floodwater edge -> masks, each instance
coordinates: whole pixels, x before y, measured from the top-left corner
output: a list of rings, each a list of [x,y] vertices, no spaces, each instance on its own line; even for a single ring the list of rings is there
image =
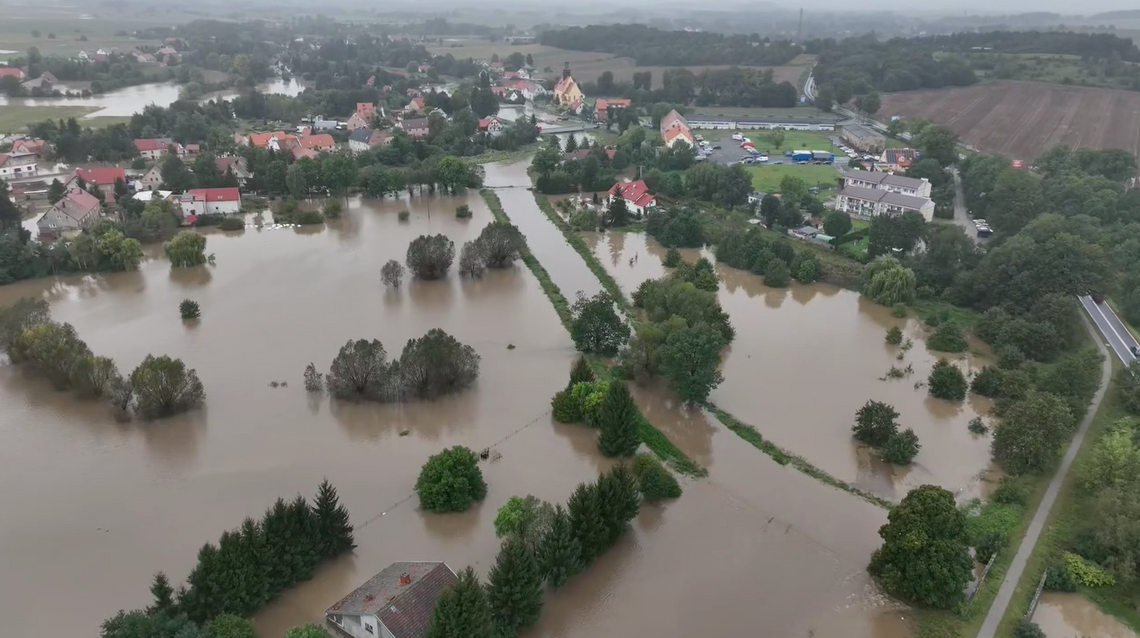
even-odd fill
[[[605,289],[619,306],[627,315],[632,312],[630,303],[613,277],[598,260],[591,249],[587,247],[582,237],[559,216],[546,196],[535,191],[535,200],[539,208],[547,217],[561,232],[571,247],[585,260],[586,264],[599,280]]]

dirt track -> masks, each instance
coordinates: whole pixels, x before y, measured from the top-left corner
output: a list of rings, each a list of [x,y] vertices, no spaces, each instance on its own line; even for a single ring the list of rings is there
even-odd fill
[[[1075,147],[1098,148],[1121,148],[1140,156],[1140,93],[1134,92],[1015,82],[1003,82],[955,89],[920,91],[883,95],[879,115],[883,120],[895,115],[924,118],[955,130],[964,142],[983,151],[999,153],[1014,159],[1031,160],[1047,148],[1062,143]]]

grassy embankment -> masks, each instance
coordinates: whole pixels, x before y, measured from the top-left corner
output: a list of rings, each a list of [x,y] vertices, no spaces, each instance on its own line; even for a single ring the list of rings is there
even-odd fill
[[[73,118],[83,118],[91,113],[102,110],[102,107],[80,106],[29,106],[22,104],[0,106],[0,133],[22,133],[29,125],[48,120],[55,120]],[[79,120],[81,125],[86,127],[99,128],[118,123],[124,123],[129,122],[130,117],[97,117]]]
[[[598,260],[576,230],[572,228],[559,216],[546,196],[535,192],[535,199],[538,206],[547,217],[562,233],[567,242],[585,260],[586,264],[599,280],[603,287],[623,310],[628,314],[632,313],[630,301],[623,293],[618,283]]]
[[[678,472],[693,477],[702,477],[707,475],[707,470],[691,459],[678,448],[661,432],[639,412],[638,417],[638,425],[642,440],[649,449]],[[557,311],[564,326],[569,330],[571,321],[569,305],[557,286],[550,279],[549,274],[527,247],[521,253],[524,262],[531,270],[539,281]],[[481,194],[495,217],[499,221],[510,223],[509,218],[504,211],[496,194],[484,188]],[[603,359],[591,358],[591,363],[599,377],[603,379],[613,379],[612,370]],[[553,215],[557,217],[547,199],[539,194],[539,203],[548,216]],[[621,293],[619,287],[616,299],[628,309],[628,302]],[[587,251],[591,258],[586,262],[595,272],[593,255]],[[616,288],[616,283],[607,273],[607,277]],[[602,284],[608,286],[604,279]]]

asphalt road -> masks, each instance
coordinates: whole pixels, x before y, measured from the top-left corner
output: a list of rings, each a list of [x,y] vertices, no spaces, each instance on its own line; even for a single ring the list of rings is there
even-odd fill
[[[1140,344],[1110,306],[1106,303],[1097,304],[1090,296],[1083,296],[1078,299],[1082,306],[1092,319],[1103,336],[1105,341],[1126,367],[1137,359],[1133,352],[1133,348],[1140,348]]]
[[[1112,370],[1106,347],[1087,318],[1081,317],[1104,358],[1100,385],[1063,458],[1060,466],[1050,482],[1041,503],[1033,517],[995,599],[986,616],[977,638],[994,638],[996,630],[1007,609],[1024,571],[1028,560],[1038,540],[1061,487],[1077,453],[1080,448],[1107,389]],[[1097,315],[1085,306],[1095,320]],[[1096,304],[1092,304],[1094,310],[1098,309]]]
[[[958,171],[955,168],[952,172],[955,187],[954,210],[954,217],[953,222],[962,228],[966,236],[976,241],[985,241],[978,237],[976,226],[968,214],[962,182]]]

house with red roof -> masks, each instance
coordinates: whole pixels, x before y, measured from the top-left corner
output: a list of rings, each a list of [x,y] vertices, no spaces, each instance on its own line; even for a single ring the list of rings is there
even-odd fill
[[[410,101],[405,107],[405,111],[413,113],[419,113],[426,107],[426,100],[421,96],[417,96]]]
[[[118,167],[98,167],[94,168],[76,168],[66,186],[70,188],[78,187],[80,179],[87,186],[95,185],[103,192],[109,194],[114,193],[114,186],[117,179],[126,183],[125,169]]]
[[[25,75],[21,68],[14,67],[0,66],[0,78],[7,77],[13,77],[18,80],[23,80]]]
[[[598,121],[606,121],[608,118],[608,108],[612,107],[619,110],[627,108],[631,106],[631,99],[608,99],[598,98],[595,104],[595,119]]]
[[[101,204],[95,196],[81,189],[72,189],[37,220],[36,224],[41,235],[60,235],[63,231],[77,230],[91,226],[98,221],[101,215]]]
[[[885,149],[879,159],[879,163],[883,170],[898,172],[906,171],[918,158],[918,153],[913,149]]]
[[[134,143],[140,154],[143,158],[154,161],[157,161],[173,147],[176,153],[180,155],[183,153],[181,145],[175,142],[170,138],[153,138],[149,139],[135,139]]]
[[[243,139],[246,145],[277,150],[281,150],[282,143],[287,139],[296,139],[294,135],[281,131],[270,131],[272,132],[256,133],[250,134]]]
[[[242,205],[240,192],[237,187],[192,189],[179,197],[178,202],[185,217],[191,214],[237,214],[241,212]]]
[[[318,153],[329,152],[335,149],[336,144],[334,138],[329,134],[309,134],[301,137],[299,141],[301,147],[307,150],[311,150]]]
[[[433,615],[435,604],[441,593],[458,580],[454,572],[443,562],[420,561],[416,562],[397,562],[381,571],[325,611],[325,619],[352,638],[421,638],[426,634]]]
[[[24,138],[15,141],[12,146],[12,153],[28,153],[41,156],[48,147],[46,140],[38,138]]]
[[[563,161],[582,160],[589,156],[593,148],[586,148],[584,149],[578,149],[572,152],[564,154]],[[612,148],[606,148],[605,151],[607,159],[612,160],[616,154],[616,149]]]
[[[695,140],[686,119],[675,110],[672,110],[660,120],[660,135],[666,146],[671,148],[680,141],[685,141],[691,147],[695,147]]]
[[[480,119],[478,126],[480,131],[485,131],[491,133],[497,133],[502,131],[505,126],[502,120],[496,116],[491,116],[489,117]]]
[[[374,114],[376,108],[374,104],[367,102],[362,103],[357,103],[355,113],[361,116],[366,121],[370,121]]]
[[[650,193],[648,187],[642,179],[637,181],[623,182],[616,183],[609,191],[608,203],[612,204],[618,197],[624,199],[630,212],[640,215],[644,215],[647,208],[655,207],[656,203],[654,195]]]
[[[347,121],[346,127],[349,131],[353,131],[364,128],[370,127],[371,123],[371,117],[365,117],[358,112],[357,113],[353,113]]]

